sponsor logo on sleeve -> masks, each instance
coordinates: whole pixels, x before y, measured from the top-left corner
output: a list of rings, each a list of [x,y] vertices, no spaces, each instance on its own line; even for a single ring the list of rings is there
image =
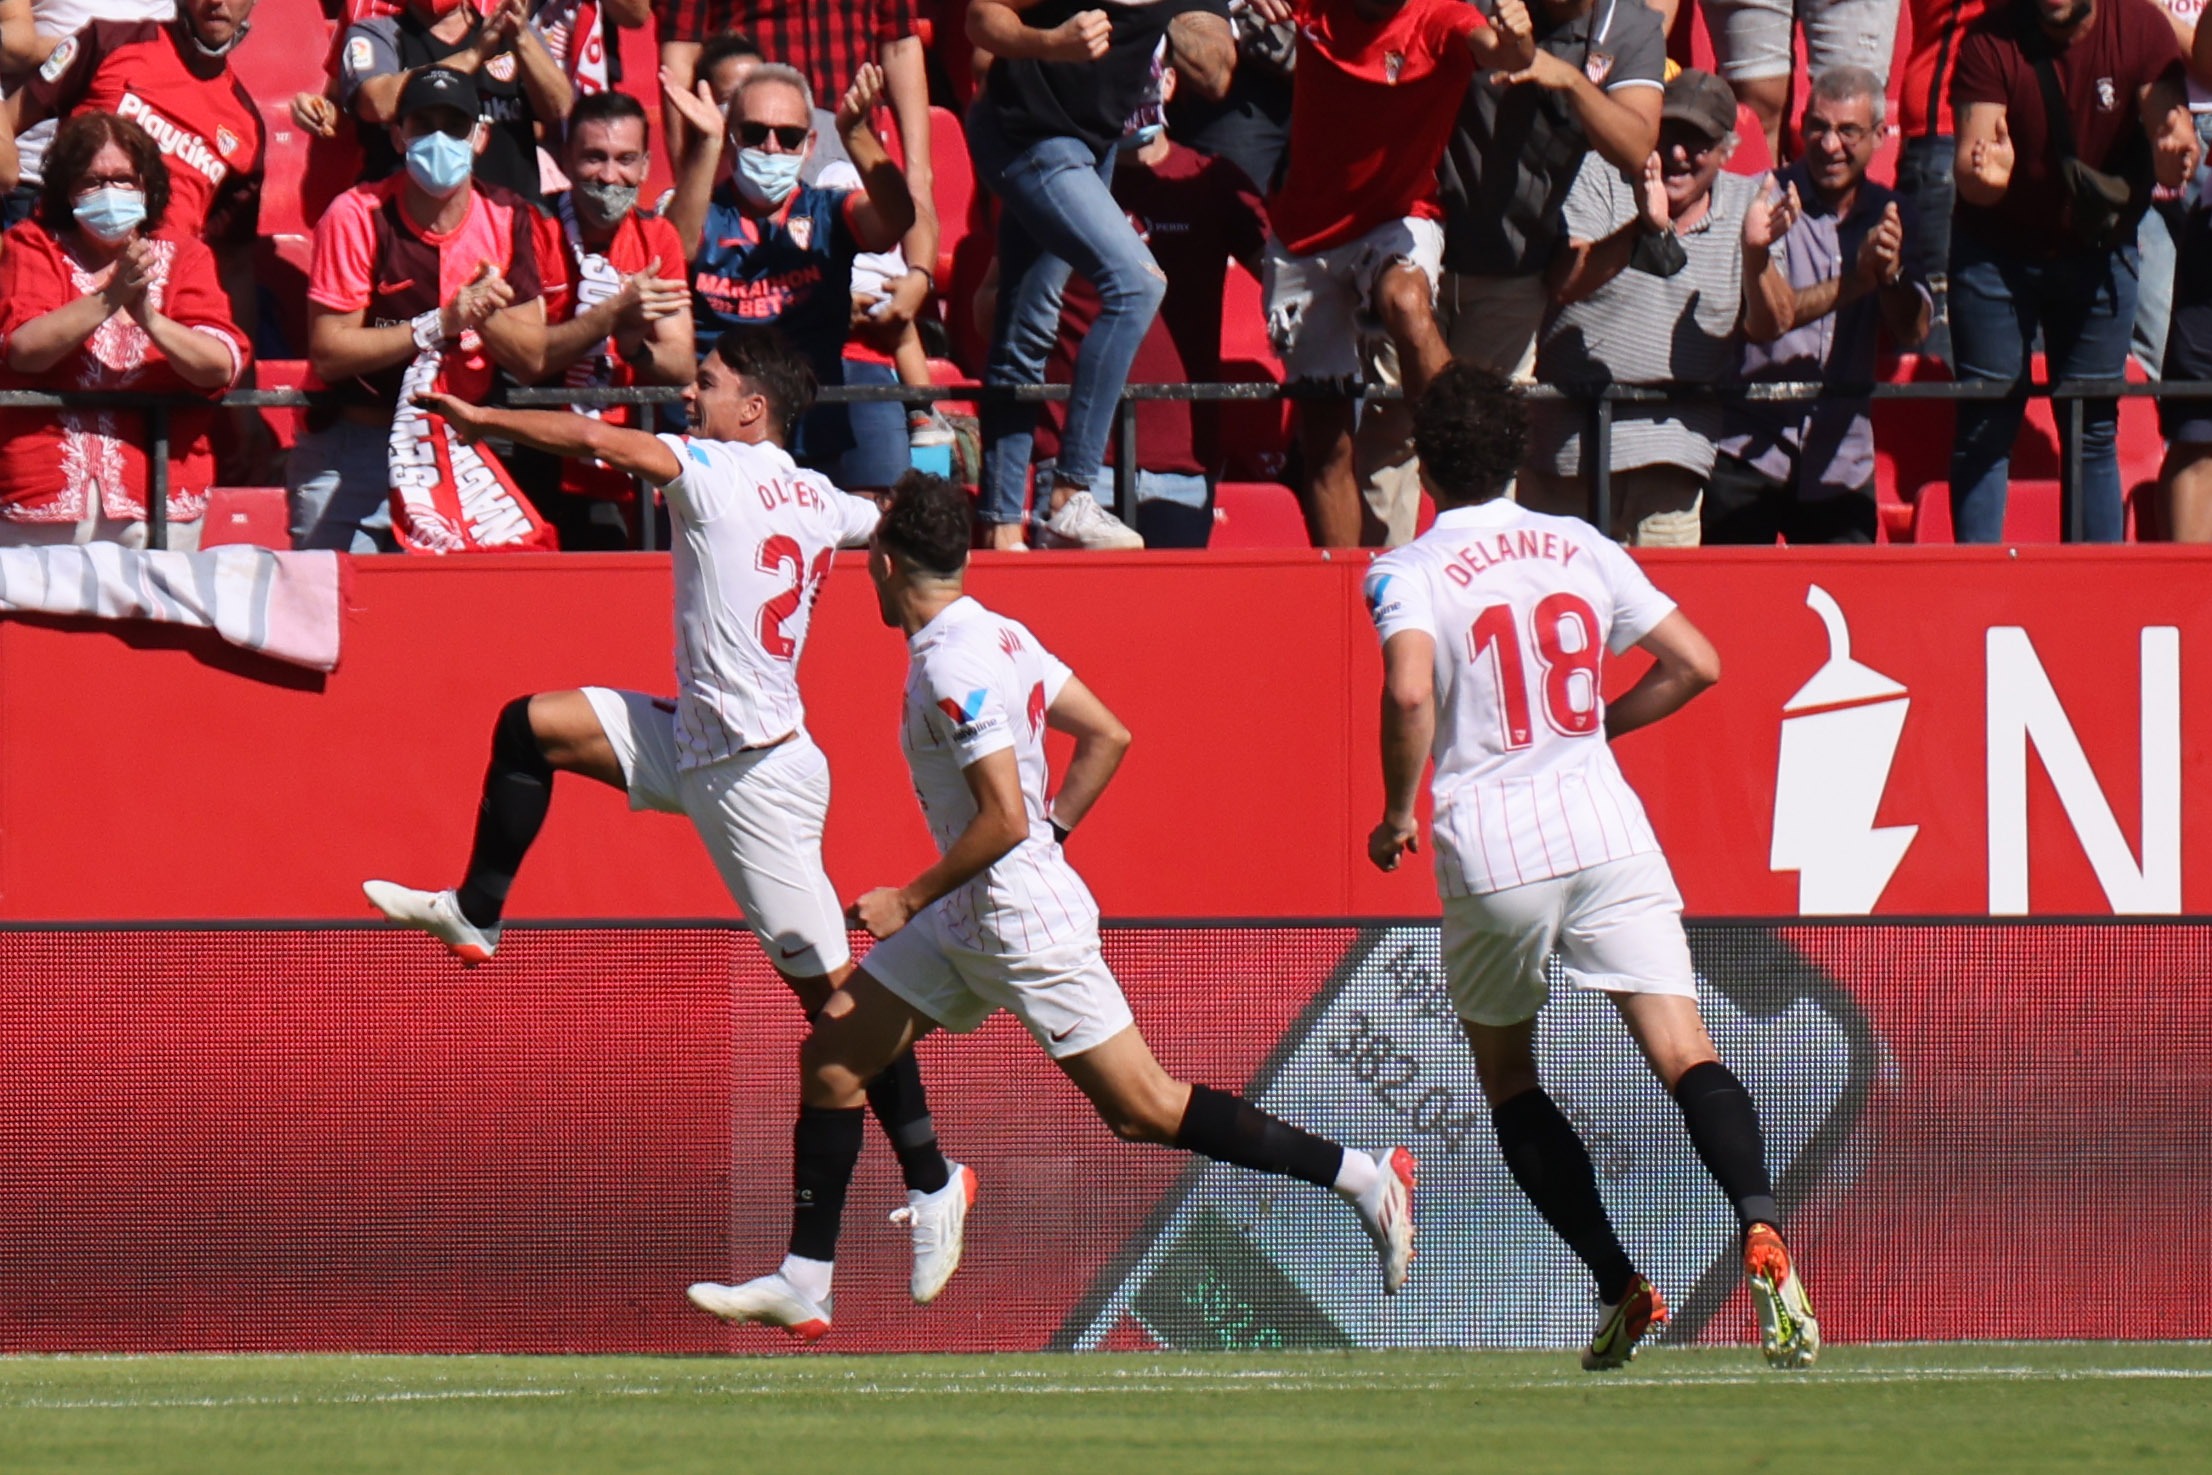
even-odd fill
[[[1363,592],[1371,619],[1379,624],[1402,610],[1402,602],[1392,591],[1392,587],[1397,581],[1394,575],[1385,571],[1377,571],[1369,576]]]
[[[374,49],[368,38],[356,36],[348,40],[345,51],[344,65],[348,74],[358,78],[372,69],[374,62]]]
[[[1003,727],[1003,719],[996,715],[986,715],[984,710],[988,696],[987,689],[975,689],[958,701],[948,698],[940,699],[938,706],[953,724],[953,739],[958,744],[967,745]]]
[[[42,80],[49,83],[57,82],[67,71],[77,55],[79,41],[74,35],[62,40],[39,69],[39,75]]]

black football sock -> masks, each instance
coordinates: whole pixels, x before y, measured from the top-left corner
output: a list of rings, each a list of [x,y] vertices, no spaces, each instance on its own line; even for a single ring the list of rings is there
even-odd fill
[[[807,1259],[827,1262],[834,1261],[846,1192],[862,1149],[866,1111],[862,1108],[828,1108],[801,1106],[794,1132],[793,1215],[788,1253]]]
[[[1345,1152],[1339,1145],[1287,1124],[1234,1095],[1201,1085],[1191,1087],[1191,1095],[1173,1145],[1218,1160],[1268,1173],[1291,1177],[1323,1187],[1333,1186]]]
[[[1744,1230],[1759,1221],[1779,1227],[1780,1213],[1765,1163],[1762,1133],[1753,1101],[1737,1077],[1723,1064],[1711,1060],[1693,1067],[1679,1078],[1673,1092],[1693,1144],[1702,1162],[1731,1202]]]
[[[538,745],[529,720],[529,697],[508,702],[496,721],[467,873],[457,892],[458,909],[473,926],[486,927],[500,923],[504,903],[523,858],[539,832],[549,807],[554,771]]]
[[[949,1166],[939,1147],[916,1058],[910,1048],[866,1084],[867,1100],[896,1156],[907,1190],[928,1194],[938,1192],[949,1183]]]
[[[1616,1305],[1627,1292],[1636,1273],[1607,1217],[1586,1147],[1552,1099],[1540,1087],[1526,1091],[1492,1107],[1493,1127],[1503,1156],[1518,1185],[1542,1217],[1592,1273],[1602,1301]]]

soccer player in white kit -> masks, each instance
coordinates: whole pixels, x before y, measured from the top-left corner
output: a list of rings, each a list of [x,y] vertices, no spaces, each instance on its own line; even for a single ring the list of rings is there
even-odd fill
[[[1617,1368],[1669,1313],[1657,1289],[1631,1265],[1605,1212],[1585,1145],[1540,1083],[1533,1051],[1535,1019],[1547,996],[1546,962],[1555,954],[1572,985],[1605,991],[1678,1106],[1698,1155],[1734,1206],[1742,1227],[1745,1268],[1769,1363],[1802,1367],[1818,1352],[1818,1326],[1781,1234],[1756,1111],[1746,1089],[1719,1059],[1701,1021],[1677,888],[1640,802],[1616,765],[1607,740],[1668,716],[1718,679],[1719,659],[1707,640],[1619,547],[1582,520],[1527,512],[1502,495],[1521,463],[1527,437],[1524,404],[1500,377],[1460,364],[1438,377],[1414,409],[1422,478],[1439,510],[1429,533],[1374,562],[1363,593],[1384,648],[1382,726],[1385,814],[1369,838],[1369,858],[1386,872],[1417,846],[1416,797],[1424,765],[1434,758],[1432,825],[1446,973],[1508,1167],[1534,1206],[1592,1272],[1603,1308],[1583,1366]],[[1655,664],[1612,704],[1602,700],[1603,658],[1637,647]]]
[[[626,791],[632,807],[687,815],[769,960],[812,1016],[852,969],[844,917],[820,857],[830,789],[827,761],[808,735],[796,676],[814,602],[838,548],[864,545],[878,522],[879,507],[797,467],[783,447],[815,396],[812,370],[772,329],[744,327],[725,333],[702,363],[687,404],[694,435],[654,435],[564,411],[501,411],[434,394],[421,400],[471,442],[492,433],[555,455],[597,459],[659,487],[671,511],[679,695],[673,699],[595,687],[515,699],[498,716],[467,875],[456,890],[426,892],[374,879],[363,890],[386,917],[430,932],[471,965],[493,954],[508,889],[549,808],[553,773],[571,771]],[[914,1235],[913,1297],[932,1300],[957,1264],[958,1223],[976,1192],[975,1174],[940,1153],[917,1067],[910,1052],[886,1061],[865,1092],[899,1159],[910,1203],[894,1215]]]
[[[1381,1254],[1385,1294],[1401,1287],[1412,1255],[1414,1160],[1402,1147],[1371,1155],[1308,1134],[1225,1092],[1173,1080],[1155,1060],[1100,952],[1097,907],[1062,846],[1102,794],[1131,740],[1114,715],[1026,627],[992,612],[962,592],[973,518],[965,491],[943,479],[910,472],[899,484],[875,538],[869,562],[885,624],[904,631],[911,651],[900,738],[940,859],[906,886],[876,888],[859,897],[852,914],[880,942],[821,1012],[802,1052],[802,1105],[794,1141],[794,1216],[788,1254],[777,1272],[740,1285],[694,1285],[692,1300],[727,1319],[777,1325],[808,1341],[830,1329],[832,1267],[845,1191],[858,1155],[861,1084],[932,1028],[970,1032],[1001,1007],[1015,1015],[1121,1139],[1172,1146],[1336,1190],[1354,1206]],[[1051,796],[1045,742],[1047,728],[1074,738],[1073,756]]]

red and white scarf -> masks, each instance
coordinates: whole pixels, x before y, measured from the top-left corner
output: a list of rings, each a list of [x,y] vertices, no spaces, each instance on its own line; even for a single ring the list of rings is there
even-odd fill
[[[580,96],[607,91],[610,85],[607,49],[598,0],[548,0],[533,17],[554,56],[562,58],[576,93]]]
[[[432,553],[554,551],[559,542],[488,447],[466,445],[443,418],[416,406],[415,396],[444,388],[440,375],[442,356],[435,348],[420,351],[404,376],[389,439],[388,463],[391,486],[391,520],[396,539],[407,552]]]

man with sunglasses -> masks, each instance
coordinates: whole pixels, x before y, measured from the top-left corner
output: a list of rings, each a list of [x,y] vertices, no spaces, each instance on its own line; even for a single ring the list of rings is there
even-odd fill
[[[313,375],[332,391],[291,453],[288,474],[295,547],[360,552],[392,551],[390,428],[403,378],[421,353],[441,353],[443,383],[466,398],[482,398],[497,367],[528,383],[543,371],[546,330],[531,210],[518,196],[474,182],[472,167],[488,133],[474,79],[458,70],[434,65],[411,73],[398,100],[392,143],[405,161],[401,173],[341,194],[317,224],[309,266],[308,359]]]
[[[1788,330],[1770,344],[1745,344],[1741,369],[1743,379],[1863,386],[1873,383],[1879,341],[1885,330],[1897,349],[1913,349],[1927,334],[1934,304],[1929,284],[1908,270],[1907,224],[1897,193],[1866,178],[1885,115],[1881,81],[1867,68],[1840,65],[1813,78],[1802,122],[1803,155],[1779,178],[1802,202],[1803,212],[1782,240],[1782,268],[1791,293]],[[1876,536],[1871,400],[1864,394],[1834,394],[1809,404],[1730,400],[1724,408],[1725,429],[1702,511],[1703,542],[1772,545],[1778,534],[1791,543],[1871,543]]]
[[[791,67],[767,61],[748,72],[719,119],[703,81],[689,94],[675,88],[666,93],[694,132],[667,215],[688,253],[694,322],[702,343],[735,326],[773,325],[807,358],[821,384],[843,383],[842,359],[852,314],[849,287],[855,257],[895,247],[913,221],[916,208],[905,178],[871,128],[870,117],[883,92],[883,73],[873,64],[862,65],[835,114],[837,133],[863,185],[857,190],[807,186],[799,176],[815,144],[812,91],[804,76]],[[849,417],[843,405],[819,405],[800,424],[793,452],[802,465],[832,472],[853,442]],[[705,141],[724,131],[737,152],[729,180],[715,180],[722,147]]]

